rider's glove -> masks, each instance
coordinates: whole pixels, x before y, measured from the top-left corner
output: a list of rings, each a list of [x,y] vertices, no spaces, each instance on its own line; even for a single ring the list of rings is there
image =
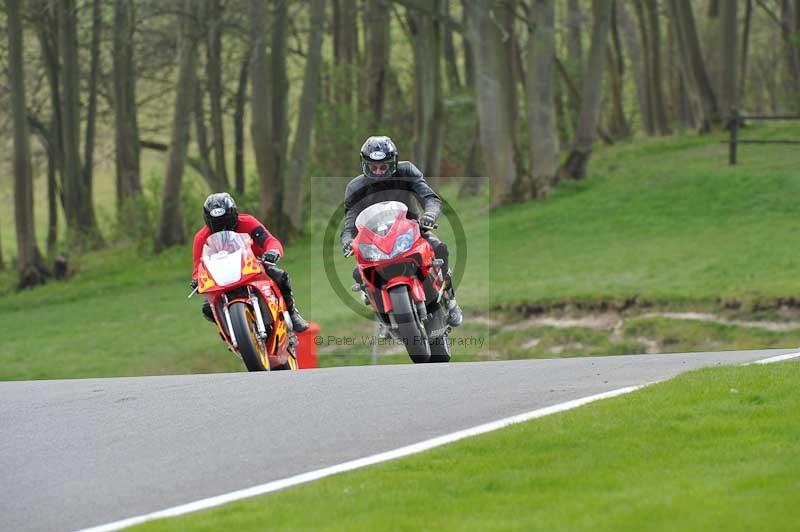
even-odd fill
[[[277,263],[280,258],[280,254],[277,250],[271,249],[273,250],[269,250],[262,255],[262,262],[273,265]]]
[[[353,253],[353,248],[352,241],[348,241],[343,243],[342,247],[343,249],[343,253],[344,257],[350,257]]]
[[[436,215],[427,212],[420,216],[418,221],[421,228],[425,230],[429,230],[436,227]]]
[[[195,290],[198,286],[198,282],[196,279],[192,279],[190,283],[190,286],[192,290]]]

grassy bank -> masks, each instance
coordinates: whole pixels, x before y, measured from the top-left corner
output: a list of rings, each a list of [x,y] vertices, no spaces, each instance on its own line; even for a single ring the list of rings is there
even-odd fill
[[[788,330],[765,333],[752,328],[701,329],[668,320],[646,326],[627,323],[621,333],[581,327],[508,329],[533,311],[550,308],[561,314],[634,305],[628,312],[676,309],[733,312],[740,318],[786,319],[780,306],[796,307],[800,297],[796,196],[800,195],[796,152],[790,147],[775,145],[747,148],[738,167],[728,168],[720,139],[692,136],[643,139],[601,148],[594,154],[586,181],[561,183],[549,201],[519,204],[488,213],[484,196],[458,201],[455,184],[441,188],[463,226],[467,247],[458,248],[451,223],[444,221],[439,234],[450,244],[454,263],[467,265],[458,295],[469,321],[454,338],[485,340],[481,347],[467,343],[453,345],[457,360],[645,352],[654,341],[662,350],[782,346],[797,345],[798,333]],[[57,378],[221,371],[238,370],[242,365],[220,344],[212,327],[200,318],[198,300],[186,301],[191,254],[188,246],[159,255],[139,255],[132,246],[83,255],[75,278],[21,293],[13,293],[14,273],[0,273],[0,319],[3,325],[0,347],[0,379]],[[369,363],[371,347],[359,339],[372,333],[371,324],[355,316],[331,289],[322,262],[322,225],[313,234],[287,250],[287,259],[280,264],[293,274],[296,296],[306,317],[321,324],[324,334],[358,339],[352,346],[321,345],[321,365]],[[352,260],[343,259],[334,243],[333,270],[348,298]],[[798,126],[752,127],[752,136],[800,137]],[[405,362],[406,356],[383,346],[381,362]]]
[[[306,485],[196,514],[142,525],[136,530],[354,530],[359,529],[446,530],[794,530],[800,516],[797,496],[800,474],[800,397],[795,392],[800,364],[787,363],[755,367],[728,367],[700,370],[629,395],[588,405],[577,410],[539,419],[393,462],[331,477]]]

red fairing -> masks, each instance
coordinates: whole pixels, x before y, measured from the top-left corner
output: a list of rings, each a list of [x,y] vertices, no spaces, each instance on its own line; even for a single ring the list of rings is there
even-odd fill
[[[246,233],[250,235],[253,241],[251,248],[256,257],[259,257],[269,250],[276,249],[283,258],[284,252],[281,242],[268,231],[265,226],[252,215],[241,213],[238,217],[238,222],[235,232],[240,233]],[[193,246],[193,269],[192,278],[196,278],[197,274],[197,269],[201,259],[204,244],[211,232],[207,226],[204,226],[195,234]]]
[[[417,265],[423,278],[428,276],[435,255],[432,246],[420,235],[419,226],[414,220],[400,219],[395,222],[387,234],[383,236],[374,233],[366,228],[360,228],[354,243],[354,252],[362,278],[367,285],[370,292],[374,293],[377,289],[367,272],[384,270],[392,265],[412,261]],[[414,300],[420,302],[426,302],[426,297],[422,281],[416,276],[397,275],[388,280],[380,289],[380,296],[385,312],[390,313],[393,309],[388,290],[392,287],[400,285],[407,285]],[[362,255],[359,246],[361,244],[372,244],[386,254],[390,254],[399,235],[411,230],[414,243],[409,250],[392,258],[375,262],[366,260]]]

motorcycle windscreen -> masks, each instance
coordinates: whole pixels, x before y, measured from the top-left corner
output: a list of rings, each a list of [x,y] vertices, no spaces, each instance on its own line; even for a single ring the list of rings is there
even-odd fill
[[[370,206],[362,211],[356,219],[356,225],[357,229],[365,228],[374,233],[380,236],[385,236],[390,230],[395,221],[399,218],[405,219],[408,208],[404,203],[395,201],[385,201]]]
[[[244,253],[249,245],[249,236],[229,231],[223,231],[210,235],[204,244],[202,259],[207,270],[218,286],[225,286],[239,281],[242,276],[242,258]]]

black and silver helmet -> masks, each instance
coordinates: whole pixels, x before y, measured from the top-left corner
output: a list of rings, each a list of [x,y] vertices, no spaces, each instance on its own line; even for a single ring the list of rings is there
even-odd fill
[[[236,205],[232,197],[227,193],[216,193],[208,196],[204,203],[203,209],[204,219],[207,226],[213,234],[220,231],[234,231],[238,223],[238,213]]]
[[[398,155],[396,146],[390,138],[386,136],[371,136],[364,143],[361,148],[360,153],[361,165],[363,174],[369,178],[378,179],[386,178],[392,176],[395,172],[397,168]]]

